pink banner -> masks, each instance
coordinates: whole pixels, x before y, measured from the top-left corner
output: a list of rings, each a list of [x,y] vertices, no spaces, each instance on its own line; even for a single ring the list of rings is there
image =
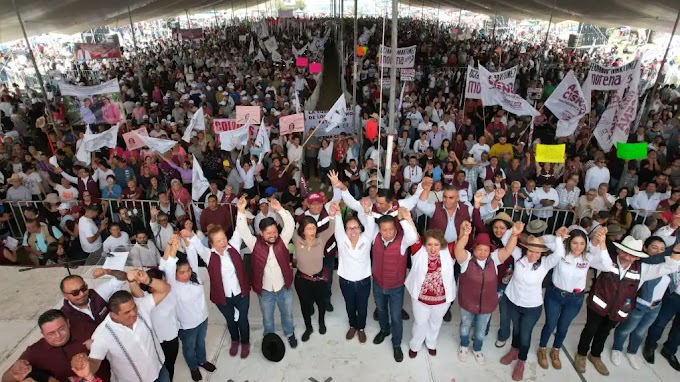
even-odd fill
[[[318,63],[314,62],[309,64],[309,71],[311,74],[315,74],[320,73],[322,68],[321,63]]]
[[[308,58],[306,57],[298,57],[296,60],[296,66],[299,67],[304,67],[308,66]]]
[[[83,60],[113,58],[121,58],[120,45],[116,42],[108,42],[106,43],[94,44],[80,43],[75,45],[77,58]]]
[[[304,113],[300,113],[287,116],[281,116],[279,120],[279,127],[280,135],[285,135],[298,132],[304,132],[305,126],[304,127],[305,120]]]
[[[260,123],[261,116],[260,111],[261,113],[261,106],[236,106],[236,119],[237,123],[243,124],[247,123],[256,124]]]

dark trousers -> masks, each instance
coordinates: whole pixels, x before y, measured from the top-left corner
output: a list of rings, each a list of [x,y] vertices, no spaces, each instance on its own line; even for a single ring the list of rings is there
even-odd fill
[[[308,180],[315,176],[318,176],[318,161],[317,157],[305,157],[305,164],[303,167],[303,172],[306,179]]]
[[[369,295],[371,288],[371,278],[370,276],[365,279],[353,282],[346,280],[341,277],[339,279],[340,288],[344,298],[350,327],[359,330],[365,330]]]
[[[587,319],[586,324],[581,334],[578,346],[578,355],[587,356],[589,351],[595,357],[600,357],[609,334],[612,329],[615,328],[618,323],[609,319],[607,316],[603,316],[599,314],[587,307]]]
[[[329,277],[328,281],[326,283],[326,304],[329,305],[331,304],[332,289],[333,279],[333,275],[335,268],[336,257],[330,257],[326,256],[323,260],[323,266],[327,273]]]
[[[531,342],[532,332],[541,315],[542,310],[542,306],[534,307],[521,307],[516,305],[505,296],[504,299],[506,299],[508,311],[513,326],[512,333],[512,347],[519,349],[519,360],[526,361]]]
[[[249,323],[248,319],[249,301],[249,295],[244,296],[238,295],[226,299],[226,305],[216,304],[217,307],[225,318],[227,322],[227,326],[230,333],[231,339],[234,342],[239,342],[242,344],[249,344]],[[235,314],[235,309],[239,311],[239,317],[237,322],[234,318]]]
[[[403,301],[405,288],[403,285],[399,287],[388,289],[382,288],[373,280],[373,291],[379,319],[380,329],[382,332],[391,333],[392,345],[395,347],[400,346],[403,333],[403,324],[401,312],[403,308]]]
[[[303,278],[298,270],[294,283],[300,301],[301,309],[306,329],[312,329],[311,318],[314,304],[317,304],[319,316],[319,325],[325,325],[325,320],[327,284],[324,280],[317,281],[313,281]]]
[[[659,340],[665,328],[672,319],[673,323],[669,333],[668,338],[663,347],[668,354],[675,354],[680,344],[680,295],[673,293],[664,296],[658,316],[650,328],[645,343],[646,348],[655,349]]]
[[[161,342],[161,346],[165,357],[164,367],[168,370],[171,382],[174,376],[174,368],[176,360],[178,355],[179,349],[179,337],[175,337],[173,340]]]

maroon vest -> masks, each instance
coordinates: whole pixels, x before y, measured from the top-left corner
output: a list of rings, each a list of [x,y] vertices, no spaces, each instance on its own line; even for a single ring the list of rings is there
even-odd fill
[[[252,283],[253,290],[260,296],[263,290],[262,285],[263,283],[264,271],[269,253],[269,245],[259,234],[251,255],[252,269],[253,276]],[[293,272],[290,263],[290,253],[286,245],[280,237],[279,237],[273,246],[275,255],[283,275],[285,288],[290,288],[293,280]]]
[[[466,271],[460,274],[459,281],[459,303],[462,308],[471,313],[476,314],[483,314],[492,313],[496,308],[498,304],[497,283],[497,275],[494,262],[489,257],[486,262],[483,270],[473,256],[470,260]]]
[[[498,166],[494,169],[492,169],[491,165],[487,165],[485,168],[485,180],[494,180],[494,176],[496,172],[500,170],[500,169]]]
[[[323,232],[329,228],[330,224],[330,219],[327,212],[324,207],[319,215],[317,222],[317,233]],[[337,257],[337,245],[334,234],[327,241],[324,248],[324,257]],[[312,216],[310,215],[304,214],[297,217],[299,223],[307,216]]]
[[[401,254],[401,245],[404,233],[399,230],[394,240],[385,247],[382,236],[378,235],[374,240],[372,247],[372,273],[375,281],[382,289],[390,289],[399,287],[404,285],[406,274],[407,258],[409,256]]]
[[[428,228],[441,230],[442,232],[446,232],[448,221],[448,215],[441,201],[440,202],[435,203],[435,211],[429,223]],[[471,221],[467,204],[459,202],[454,219],[454,225],[456,229],[456,233],[460,231],[460,227],[463,221]]]
[[[616,258],[613,258],[613,270],[609,272],[601,272],[597,278],[587,301],[587,307],[602,316],[607,316],[611,321],[620,322],[625,320],[630,312],[634,309],[640,280],[640,272],[641,266],[639,261],[635,261],[620,280],[620,274],[623,270],[619,269]],[[627,299],[630,299],[630,309],[624,313],[621,309]]]
[[[214,304],[221,305],[226,305],[226,295],[224,290],[221,269],[221,256],[214,252],[212,252],[207,268],[210,280],[210,299]],[[250,291],[250,281],[247,274],[240,254],[235,248],[228,246],[227,251],[236,271],[241,291],[241,296],[246,297]]]
[[[90,309],[94,317],[94,320],[88,315],[76,309],[66,300],[64,300],[61,310],[69,321],[72,331],[76,331],[76,330],[86,338],[90,338],[100,323],[108,316],[109,312],[108,303],[93,289],[89,289]]]
[[[77,189],[78,189],[81,199],[82,199],[82,195],[84,191],[88,191],[93,198],[100,198],[100,191],[97,182],[90,175],[85,183],[82,178],[78,177]]]

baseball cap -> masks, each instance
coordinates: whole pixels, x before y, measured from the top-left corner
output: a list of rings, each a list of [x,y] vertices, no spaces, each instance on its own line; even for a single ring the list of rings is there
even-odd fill
[[[308,204],[315,203],[325,203],[325,199],[323,195],[319,192],[313,192],[307,195],[307,202]]]

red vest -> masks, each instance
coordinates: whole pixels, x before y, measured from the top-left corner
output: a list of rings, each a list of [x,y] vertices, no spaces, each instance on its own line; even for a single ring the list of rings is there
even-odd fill
[[[492,313],[496,308],[498,304],[497,283],[497,275],[494,262],[489,257],[486,262],[483,270],[473,256],[470,260],[466,271],[460,274],[459,281],[459,303],[462,308],[471,313],[478,314],[483,314]]]
[[[491,165],[487,165],[485,168],[485,180],[494,180],[494,176],[496,172],[500,172],[500,167],[497,166],[495,169],[492,169]]]
[[[210,280],[210,301],[218,305],[226,305],[226,295],[224,290],[221,269],[221,256],[214,252],[212,252],[207,268]],[[241,296],[246,297],[250,291],[250,281],[247,274],[240,254],[235,248],[228,246],[227,251],[236,271],[236,273],[241,291]]]
[[[446,232],[448,221],[448,215],[441,201],[435,204],[435,211],[429,223],[428,228],[441,230],[442,232]],[[471,221],[467,204],[459,202],[454,219],[454,225],[456,229],[456,232],[459,232],[462,221]]]
[[[269,245],[259,234],[251,255],[252,269],[253,276],[252,283],[253,290],[260,296],[263,290],[262,286],[264,274],[264,271],[269,253]],[[284,288],[290,288],[293,280],[293,272],[290,263],[290,253],[285,243],[284,244],[280,236],[273,245],[276,258],[282,272],[284,279]]]
[[[375,239],[372,246],[372,273],[375,281],[382,289],[390,289],[399,287],[404,285],[406,274],[407,261],[408,255],[401,255],[401,245],[403,237],[403,232],[398,231],[394,240],[385,247],[382,236],[378,235]]]
[[[587,307],[602,316],[607,316],[611,321],[620,322],[625,320],[630,312],[634,309],[640,280],[640,272],[641,266],[639,261],[635,261],[625,273],[623,278],[620,279],[620,272],[624,271],[619,269],[617,260],[614,257],[612,271],[608,272],[601,272],[597,278],[587,301]],[[630,309],[624,313],[621,309],[627,299],[630,299]]]
[[[91,312],[94,317],[94,320],[88,315],[74,308],[65,298],[61,310],[69,321],[72,332],[75,330],[86,338],[90,338],[96,329],[109,314],[108,303],[93,289],[88,290],[90,301],[90,308]]]
[[[329,218],[328,213],[324,207],[320,212],[317,222],[317,233],[323,232],[329,228],[330,216]],[[324,248],[324,256],[329,257],[337,257],[337,245],[334,234],[327,241]],[[307,216],[312,216],[307,214],[308,210],[307,213],[297,216],[298,224]]]
[[[93,198],[100,198],[100,191],[97,182],[90,175],[85,183],[82,178],[78,177],[77,188],[79,192],[81,200],[82,199],[82,195],[84,191],[88,191]]]

